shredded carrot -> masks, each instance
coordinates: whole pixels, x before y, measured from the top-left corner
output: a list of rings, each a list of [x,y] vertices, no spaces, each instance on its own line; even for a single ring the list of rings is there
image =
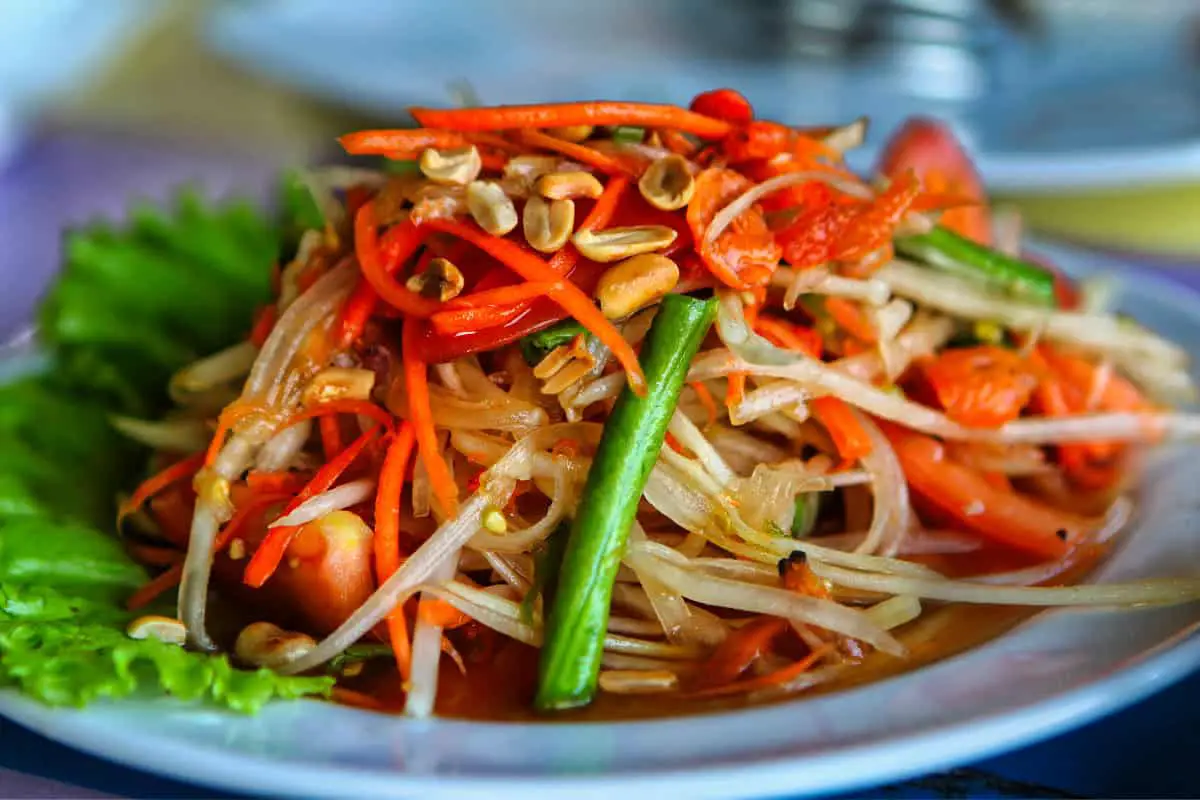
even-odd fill
[[[415,432],[412,423],[405,421],[391,441],[381,468],[375,502],[375,517],[374,548],[377,583],[381,585],[398,570],[401,562],[400,543],[400,506],[402,492],[415,442]],[[387,624],[389,638],[402,679],[408,681],[411,671],[411,644],[409,640],[407,622],[402,604],[388,615]]]
[[[401,496],[407,476],[408,465],[415,445],[415,431],[411,422],[405,421],[390,442],[380,473],[375,508],[375,530],[374,539],[377,579],[381,585],[400,567],[400,510]]]
[[[488,108],[471,108],[444,110],[418,107],[410,108],[410,112],[425,128],[442,128],[460,131],[485,131],[527,128],[545,128],[584,125],[633,125],[651,128],[669,128],[693,134],[705,139],[719,139],[727,135],[734,127],[727,122],[674,106],[627,102],[598,101],[569,103],[503,106]]]
[[[278,317],[278,308],[274,303],[262,306],[256,315],[254,324],[248,338],[251,343],[260,348],[263,346],[273,329]]]
[[[132,594],[126,602],[126,608],[131,611],[136,611],[148,605],[165,592],[176,586],[180,583],[183,572],[183,563],[181,562],[172,566],[149,581]]]
[[[443,629],[452,629],[460,627],[472,621],[471,617],[462,612],[454,606],[447,602],[438,598],[425,596],[421,598],[418,609],[418,619],[429,624],[433,624]]]
[[[692,389],[700,402],[704,406],[707,416],[707,426],[710,427],[716,424],[718,417],[718,409],[715,401],[711,393],[705,384],[699,380],[688,384]]]
[[[606,227],[612,220],[631,183],[630,178],[619,175],[610,178],[589,213],[580,225],[578,230],[594,230]]]
[[[690,693],[687,697],[698,698],[707,698],[751,692],[785,684],[805,673],[823,658],[834,651],[834,644],[828,643],[818,647],[802,658],[788,666],[767,674],[732,682],[722,686],[716,686]]]
[[[697,688],[701,690],[711,687],[723,686],[733,681],[747,669],[768,649],[772,641],[787,628],[787,621],[777,617],[764,616],[752,620],[729,634],[719,645],[697,673]]]
[[[631,389],[641,397],[646,393],[645,377],[635,352],[619,331],[600,311],[590,298],[574,284],[564,283],[561,289],[550,293],[551,298],[610,349],[624,369]],[[554,282],[558,277],[544,261],[509,240],[492,236],[473,224],[447,219],[436,219],[427,221],[424,227],[450,234],[471,243],[502,263],[527,280]]]
[[[377,425],[361,435],[333,459],[323,465],[285,508],[283,514],[289,513],[310,498],[328,490],[376,437],[381,429]],[[254,588],[259,588],[274,574],[287,548],[302,526],[286,525],[271,528],[253,555],[245,570],[244,583]]]
[[[771,315],[760,315],[755,322],[754,330],[777,346],[801,352],[813,358],[820,359],[822,351],[821,335],[811,328],[795,324]]]
[[[368,321],[375,312],[379,298],[375,290],[365,278],[360,278],[352,293],[343,306],[338,323],[335,328],[337,332],[336,349],[341,350],[347,349],[360,339]]]
[[[452,517],[457,513],[458,501],[458,488],[448,465],[438,448],[428,383],[427,364],[418,358],[416,346],[420,333],[416,320],[409,318],[404,321],[402,333],[402,352],[403,370],[410,421],[414,428],[419,454],[428,475],[433,494],[445,516]]]
[[[218,416],[217,426],[203,460],[203,464],[207,467],[212,465],[223,448],[226,439],[232,432],[235,425],[241,420],[254,411],[253,405],[234,404],[226,407]]]
[[[510,306],[480,307],[469,307],[442,311],[434,314],[430,321],[434,331],[441,336],[452,336],[469,333],[478,333],[505,325],[524,314],[528,310],[531,301],[526,300]]]
[[[446,309],[483,308],[510,304],[537,298],[562,287],[562,280],[557,281],[528,281],[512,285],[504,286],[455,298],[446,304]],[[437,312],[442,315],[447,312]],[[436,320],[436,313],[432,319]]]
[[[332,415],[318,417],[318,423],[323,452],[327,461],[333,459],[341,450],[343,446],[341,432],[340,423],[337,417]]]
[[[253,493],[276,492],[285,492],[291,494],[297,492],[306,484],[308,480],[303,473],[288,471],[274,471],[252,470],[246,474],[246,485]]]
[[[322,417],[327,415],[350,414],[365,416],[379,423],[389,430],[393,429],[395,422],[394,417],[388,410],[369,400],[362,399],[342,398],[343,399],[330,400],[315,404],[296,412],[281,425],[281,429],[290,427],[309,419]]]
[[[727,408],[732,408],[742,402],[745,397],[745,391],[747,376],[745,372],[738,371],[727,374],[727,382],[725,402]]]
[[[465,136],[458,132],[447,130],[432,130],[428,128],[410,129],[363,130],[342,136],[338,141],[349,155],[386,155],[396,159],[410,159],[419,156],[425,149],[432,148],[446,149],[465,146],[468,142]]]
[[[291,493],[268,491],[258,495],[240,505],[235,513],[222,529],[214,541],[213,549],[214,553],[220,553],[227,547],[230,542],[240,534],[254,514],[263,512],[272,505],[288,502],[293,497]]]
[[[561,154],[574,161],[612,175],[630,174],[631,170],[627,164],[619,158],[583,144],[574,143],[533,130],[523,130],[518,135],[521,141],[532,147]]]
[[[816,418],[826,429],[833,441],[843,462],[854,463],[871,453],[872,447],[870,436],[851,412],[850,408],[842,399],[835,396],[825,396],[811,400],[809,406]]]
[[[380,298],[406,315],[427,318],[440,308],[440,303],[411,291],[393,277],[392,272],[410,258],[422,244],[424,236],[422,231],[408,219],[388,229],[385,242],[381,242],[377,230],[374,207],[375,201],[365,203],[355,216],[355,250],[362,274]]]
[[[530,301],[562,288],[562,282],[527,281],[516,285],[499,287],[459,298],[447,304],[447,309],[434,314],[430,319],[434,330],[443,335],[453,335],[458,333],[478,331],[507,323],[526,308]]]
[[[205,458],[205,453],[198,453],[170,465],[141,483],[132,494],[119,508],[117,518],[118,526],[128,515],[140,510],[150,498],[173,484],[193,477],[203,465]]]
[[[865,313],[855,302],[839,297],[826,297],[824,303],[825,309],[837,324],[851,335],[866,343],[875,343],[879,337],[875,328]]]
[[[690,158],[694,155],[698,149],[697,145],[680,132],[672,129],[659,129],[659,134],[665,147],[674,153]]]
[[[138,610],[148,605],[164,593],[180,583],[182,575],[184,552],[168,550],[175,557],[169,561],[163,556],[162,564],[170,564],[169,568],[143,585],[126,600],[126,608],[131,611]],[[275,493],[267,493],[249,502],[237,511],[214,541],[213,553],[220,553],[241,529],[252,513],[262,510],[272,503],[281,502],[287,499],[287,495]],[[133,555],[143,563],[155,565],[160,554],[149,551],[166,550],[162,548],[143,548],[132,549]]]

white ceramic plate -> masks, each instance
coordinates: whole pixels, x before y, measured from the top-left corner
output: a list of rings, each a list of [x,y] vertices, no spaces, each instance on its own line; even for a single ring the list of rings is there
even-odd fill
[[[295,796],[350,797],[495,798],[655,796],[699,798],[767,796],[848,790],[905,778],[990,756],[1076,727],[1157,691],[1200,665],[1200,605],[1135,612],[1059,611],[1045,613],[984,647],[908,674],[854,690],[741,711],[658,721],[604,724],[487,724],[438,720],[417,722],[309,701],[276,704],[256,718],[153,700],[97,705],[82,711],[48,709],[10,692],[0,692],[0,713],[65,744],[152,772],[225,789]],[[1097,576],[1098,582],[1200,573],[1200,501],[1190,474],[1200,449],[1192,445],[1164,451],[1150,469],[1135,526]],[[1123,290],[1123,309],[1194,350],[1200,344],[1200,298],[1178,286],[1138,275]],[[1066,267],[1082,267],[1079,253],[1041,248]]]

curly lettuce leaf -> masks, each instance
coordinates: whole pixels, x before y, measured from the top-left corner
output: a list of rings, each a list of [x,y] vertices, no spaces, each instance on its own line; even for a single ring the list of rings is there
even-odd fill
[[[248,331],[254,309],[269,298],[272,265],[278,249],[278,236],[271,222],[242,204],[210,208],[193,192],[183,192],[173,213],[140,205],[125,230],[94,224],[65,234],[63,271],[44,300],[39,317],[40,337],[55,355],[57,376],[77,392],[97,395],[124,411],[140,414],[163,403],[165,382],[174,370],[243,336]]]
[[[63,594],[40,584],[36,586],[0,583],[0,682],[12,683],[31,696],[51,705],[81,706],[98,699],[115,699],[158,690],[184,701],[208,701],[242,712],[255,712],[271,699],[327,693],[330,683],[329,678],[282,677],[268,670],[246,671],[234,668],[225,657],[193,653],[152,639],[133,640],[123,631],[133,615],[118,612],[113,605]]]
[[[267,671],[239,671],[223,657],[191,652],[158,641],[129,639],[124,629],[136,615],[123,609],[124,599],[149,576],[127,556],[113,529],[116,493],[135,482],[148,454],[110,428],[111,414],[150,416],[163,410],[168,375],[195,358],[228,345],[246,334],[254,307],[267,299],[280,228],[243,203],[210,208],[193,193],[184,193],[172,213],[147,207],[136,208],[126,229],[94,226],[69,233],[64,246],[66,265],[40,308],[40,334],[52,360],[46,372],[0,387],[0,685],[13,685],[47,704],[79,706],[98,699],[161,691],[183,700],[204,700],[239,711],[254,711],[271,699],[328,693],[331,678],[283,677]]]

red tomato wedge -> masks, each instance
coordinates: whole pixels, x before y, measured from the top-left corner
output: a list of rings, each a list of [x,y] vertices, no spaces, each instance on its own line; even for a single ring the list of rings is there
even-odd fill
[[[973,199],[980,204],[950,208],[941,214],[940,225],[987,246],[992,243],[992,227],[984,185],[968,154],[947,126],[935,120],[924,118],[911,118],[896,132],[885,147],[877,171],[889,177],[895,177],[910,169],[916,174],[926,192]]]

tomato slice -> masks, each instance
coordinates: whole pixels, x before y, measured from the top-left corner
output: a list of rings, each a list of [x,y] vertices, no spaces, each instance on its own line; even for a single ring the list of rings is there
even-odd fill
[[[978,347],[946,350],[923,365],[924,376],[932,387],[947,415],[956,421],[971,427],[995,428],[1016,419],[1030,401],[1038,383],[1038,377],[1025,358],[1013,351],[991,345],[983,345]]]
[[[979,204],[946,209],[940,220],[941,225],[985,245],[990,245],[993,239],[991,222],[984,185],[968,154],[947,126],[935,120],[924,118],[911,118],[896,132],[885,147],[880,159],[878,172],[889,177],[895,177],[910,169],[916,174],[926,192],[968,198]]]
[[[690,110],[736,124],[746,124],[753,120],[754,114],[752,106],[746,98],[734,89],[723,88],[702,93],[696,96],[690,104]]]

